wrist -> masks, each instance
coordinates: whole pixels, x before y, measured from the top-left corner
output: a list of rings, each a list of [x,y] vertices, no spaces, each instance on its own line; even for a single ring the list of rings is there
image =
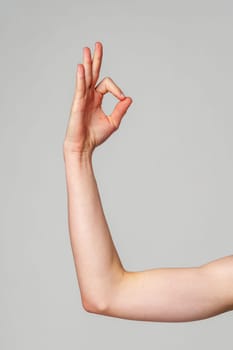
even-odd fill
[[[93,151],[85,151],[79,152],[69,151],[63,150],[63,155],[64,161],[65,163],[71,161],[75,161],[81,164],[85,164],[91,162],[92,160]]]

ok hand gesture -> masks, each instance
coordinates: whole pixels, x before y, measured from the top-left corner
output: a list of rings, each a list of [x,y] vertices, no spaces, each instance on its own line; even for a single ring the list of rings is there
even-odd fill
[[[91,154],[95,148],[102,143],[115,131],[119,128],[121,121],[132,101],[131,97],[125,97],[121,90],[110,77],[106,77],[96,85],[99,76],[103,53],[103,47],[101,42],[96,42],[94,54],[92,59],[89,47],[83,47],[83,64],[78,64],[76,74],[76,85],[68,124],[63,147],[65,153],[76,152],[81,155],[86,152]],[[109,117],[105,114],[101,106],[104,95],[110,91],[119,100]]]

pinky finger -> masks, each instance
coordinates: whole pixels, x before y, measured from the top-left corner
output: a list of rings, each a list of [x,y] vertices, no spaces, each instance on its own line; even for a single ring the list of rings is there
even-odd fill
[[[77,68],[76,79],[76,93],[79,98],[83,97],[84,96],[86,91],[85,76],[85,70],[83,64],[78,64]]]
[[[71,113],[75,113],[83,108],[83,102],[82,100],[85,95],[86,88],[85,81],[85,72],[84,67],[82,64],[78,64],[76,74],[76,82],[75,91],[73,99],[73,101],[71,109]]]

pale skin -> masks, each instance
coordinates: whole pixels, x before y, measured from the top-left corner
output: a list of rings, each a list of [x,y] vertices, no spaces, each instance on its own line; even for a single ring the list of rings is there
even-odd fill
[[[98,146],[108,139],[111,134],[118,130],[122,119],[133,101],[131,97],[121,96],[122,90],[111,78],[107,77],[98,82],[103,55],[103,46],[101,42],[96,41],[93,56],[89,47],[83,47],[83,63],[77,64],[75,90],[63,146],[63,151],[66,177],[69,231],[72,251],[83,308],[88,312],[126,319],[147,321],[170,322],[184,322],[205,319],[229,311],[233,310],[233,255],[222,257],[199,266],[176,268],[157,268],[141,271],[129,271],[123,266],[113,241],[104,213],[93,168],[92,159],[94,151]],[[106,93],[110,93],[119,99],[111,115],[107,117],[102,108],[102,101]]]

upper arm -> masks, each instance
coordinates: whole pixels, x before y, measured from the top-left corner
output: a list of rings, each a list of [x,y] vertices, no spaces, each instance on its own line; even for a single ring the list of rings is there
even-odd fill
[[[207,318],[233,309],[233,255],[219,259],[198,267],[176,268],[160,268],[134,272],[130,272],[126,271],[122,280],[112,295],[107,307],[102,313],[109,316],[137,320],[150,321],[169,322],[192,321]]]

